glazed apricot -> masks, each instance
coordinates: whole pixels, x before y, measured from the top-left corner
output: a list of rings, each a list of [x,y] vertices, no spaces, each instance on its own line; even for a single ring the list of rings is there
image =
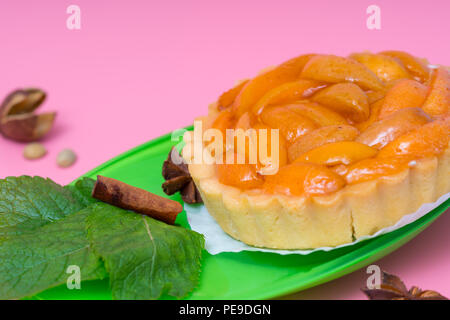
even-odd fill
[[[378,157],[381,158],[387,158],[397,156],[412,156],[419,158],[429,157],[441,154],[448,146],[450,139],[450,118],[444,118],[428,123],[417,129],[409,132],[401,136],[388,144],[379,152]]]
[[[254,124],[255,124],[257,120],[255,116],[251,113],[249,112],[245,112],[237,121],[235,127],[237,129],[241,129],[246,130],[252,128]]]
[[[354,124],[357,129],[361,132],[363,132],[371,125],[375,122],[378,121],[380,111],[382,106],[384,102],[384,98],[380,100],[379,100],[374,103],[370,105],[370,113],[369,118],[365,121],[357,123]]]
[[[427,65],[422,61],[413,56],[408,53],[401,51],[384,51],[379,53],[391,57],[401,61],[405,67],[415,80],[422,82],[422,83],[427,81],[429,77],[430,71]]]
[[[234,115],[230,110],[231,109],[227,109],[221,112],[220,112],[216,119],[214,121],[212,125],[212,127],[221,131],[224,137],[225,137],[226,133],[226,129],[230,129],[234,128],[234,124],[235,120]]]
[[[257,141],[258,137],[257,134],[257,130],[254,130],[254,134],[251,132],[246,131],[248,130],[252,130],[254,125],[257,123],[256,117],[249,112],[246,112],[240,117],[236,123],[235,127],[234,136],[234,145],[227,145],[227,150],[233,150],[236,152],[245,153],[245,158],[248,164],[249,158],[250,150],[254,150],[250,148],[250,143],[254,148],[257,156]],[[243,145],[239,145],[240,142]],[[238,131],[241,130],[241,132]]]
[[[434,70],[432,76],[431,81],[430,90],[426,99],[422,107],[424,111],[433,116],[445,115],[445,114],[449,113],[450,99],[450,74],[448,70],[443,67],[439,67],[438,69]]]
[[[257,76],[248,82],[242,89],[234,101],[232,108],[235,113],[239,116],[250,110],[250,108],[270,90],[287,82],[291,82],[297,80],[302,70],[305,65],[314,54],[306,54],[292,59],[282,64],[275,68],[265,72]]]
[[[343,141],[352,141],[358,136],[359,132],[355,127],[348,125],[335,125],[331,126],[327,126],[316,129],[308,133],[301,137],[293,144],[288,148],[288,158],[291,163],[301,155],[311,150],[319,147],[328,143],[331,143]]]
[[[385,97],[383,105],[380,111],[379,118],[383,119],[395,112],[401,109],[408,108],[417,107],[421,107],[425,101],[428,92],[428,88],[417,81],[408,79],[404,79],[397,82],[387,93]]]
[[[223,184],[233,186],[245,190],[257,188],[262,186],[264,182],[263,177],[258,174],[256,170],[256,165],[246,164],[216,164],[219,182]]]
[[[370,105],[384,98],[386,94],[386,90],[372,91],[374,90],[369,90],[365,92],[365,93],[367,97],[367,100],[369,104]]]
[[[330,143],[311,150],[303,154],[295,160],[295,163],[300,162],[309,162],[329,166],[333,166],[341,164],[348,165],[364,159],[374,157],[379,152],[376,149],[355,141],[342,141],[340,142]]]
[[[283,167],[274,175],[266,176],[263,188],[266,191],[270,193],[280,193],[286,195],[300,196],[303,195],[321,195],[335,192],[342,188],[345,184],[344,179],[332,171],[323,166],[307,163],[295,163]]]
[[[252,113],[259,115],[262,111],[264,107],[271,105],[278,105],[287,103],[306,98],[310,96],[315,92],[326,86],[321,82],[310,80],[301,79],[296,81],[283,84],[267,92],[252,108]]]
[[[242,89],[248,82],[250,80],[246,80],[242,81],[234,87],[225,92],[219,97],[218,102],[218,110],[223,110],[231,106]]]
[[[274,136],[274,138],[278,146],[278,155],[272,153],[272,134],[271,129],[273,129],[268,126],[257,122],[253,125],[253,129],[255,129],[257,142],[256,143],[256,150],[252,150],[257,152],[256,157],[256,168],[257,172],[265,174],[265,173],[273,171],[287,163],[287,152],[286,143],[283,137],[279,136],[277,141]],[[247,138],[245,148],[245,155],[247,163],[251,163],[248,161],[251,159],[250,154],[249,140]],[[266,129],[266,138],[264,141],[262,138],[262,133],[261,129]],[[235,149],[237,152],[239,148],[235,142]]]
[[[330,55],[317,55],[309,60],[306,64],[301,74],[302,78],[332,83],[349,82],[353,82],[365,90],[381,90],[383,85],[374,73],[362,64],[352,59]]]
[[[332,171],[343,177],[347,174],[349,166],[341,164],[339,165],[329,167]]]
[[[298,114],[309,118],[314,121],[317,125],[322,126],[326,126],[344,124],[348,124],[347,120],[342,116],[336,112],[329,109],[316,103],[304,100],[306,101],[299,101],[293,104],[286,105],[286,108]]]
[[[355,141],[362,143],[375,148],[380,149],[400,136],[412,130],[417,129],[432,120],[421,108],[405,108],[407,109],[402,109],[396,112],[382,120],[376,122],[369,126]]]
[[[335,84],[320,91],[313,96],[312,100],[348,117],[355,122],[360,122],[366,120],[369,116],[370,111],[366,94],[357,85],[350,83],[338,83],[340,84]]]
[[[280,130],[280,135],[289,143],[293,143],[296,139],[310,131],[315,129],[317,126],[313,121],[306,117],[300,115],[284,107],[269,107],[264,109],[260,117],[263,123],[271,127]]]
[[[355,53],[350,55],[350,59],[351,58],[363,64],[378,76],[378,78],[385,82],[387,82],[400,79],[409,78],[409,75],[406,69],[399,60],[397,60],[391,57],[377,54],[367,53]]]
[[[347,184],[353,184],[373,180],[380,177],[385,176],[392,175],[400,172],[408,168],[409,159],[403,158],[397,158],[384,158],[383,159],[377,158],[366,159],[349,166],[346,171],[343,171]]]

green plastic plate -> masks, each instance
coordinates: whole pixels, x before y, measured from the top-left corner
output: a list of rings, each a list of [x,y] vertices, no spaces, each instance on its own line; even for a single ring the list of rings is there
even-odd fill
[[[392,252],[419,234],[450,206],[450,200],[447,201],[417,221],[393,232],[350,246],[328,252],[318,252],[304,256],[298,255],[288,255],[284,256],[272,253],[254,252],[224,253],[213,256],[204,251],[202,272],[198,287],[186,299],[267,299],[306,289],[337,278],[363,267]],[[164,135],[118,156],[89,172],[85,176],[95,178],[97,174],[115,178],[158,194],[163,195],[161,188],[163,180],[161,173],[162,165],[173,143],[170,135]],[[108,279],[82,282],[80,290],[70,290],[64,285],[47,290],[33,297],[35,299],[111,299]],[[177,223],[184,227],[189,227],[184,211],[177,219]],[[171,199],[182,201],[178,194]]]

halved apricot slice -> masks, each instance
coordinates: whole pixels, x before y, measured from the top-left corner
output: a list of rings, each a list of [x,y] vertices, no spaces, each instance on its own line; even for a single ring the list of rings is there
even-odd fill
[[[339,165],[329,167],[332,171],[343,177],[347,174],[349,166],[341,164]]]
[[[302,70],[305,65],[314,54],[307,54],[292,59],[282,64],[275,68],[265,72],[257,76],[251,80],[245,85],[236,98],[233,104],[233,109],[236,113],[239,116],[249,110],[266,92],[287,82],[291,82],[297,80]]]
[[[406,108],[421,107],[426,99],[428,88],[422,84],[414,80],[406,79],[397,82],[387,93],[385,97],[383,105],[380,111],[379,118],[383,119],[397,111]]]
[[[412,130],[416,129],[432,120],[421,108],[406,108],[406,109],[402,109],[396,112],[384,119],[376,122],[369,126],[355,141],[362,143],[375,148],[380,149],[400,136]]]
[[[253,126],[257,121],[256,116],[249,112],[246,112],[240,117],[236,123],[235,128],[237,129],[241,129],[246,130],[252,128]]]
[[[258,159],[257,168],[258,172],[262,172],[263,168],[265,172],[270,171],[270,168],[279,167],[283,166],[287,164],[287,150],[286,143],[285,139],[280,135],[276,141],[278,142],[278,159],[276,159],[274,154],[272,154],[272,135],[270,127],[260,123],[256,123],[254,127],[257,131],[258,141]],[[266,129],[267,135],[265,144],[262,138],[262,133],[261,129]],[[264,153],[267,157],[266,159],[261,156],[261,148],[266,148],[266,152]]]
[[[357,129],[361,132],[365,131],[370,125],[377,121],[378,121],[380,111],[382,106],[384,102],[384,98],[380,100],[379,100],[374,103],[370,105],[370,113],[369,118],[365,121],[354,124]]]
[[[250,127],[246,127],[246,124],[241,127],[236,126],[236,129],[241,129],[245,131],[241,132],[235,131],[234,146],[234,151],[239,154],[245,154],[245,159],[246,163],[255,164],[258,172],[262,170],[265,172],[269,172],[273,168],[282,166],[287,163],[287,152],[286,143],[283,137],[279,136],[277,140],[274,135],[272,142],[272,128],[266,125],[256,122]],[[250,112],[246,112],[237,123],[246,121],[241,121]],[[272,150],[272,143],[275,142],[274,148],[278,147],[278,151],[277,149]],[[249,129],[254,131],[252,132],[245,132]],[[265,130],[265,136],[263,136],[263,130]]]
[[[369,105],[370,105],[384,98],[386,94],[386,91],[384,90],[375,91],[371,90],[369,90],[364,93],[366,94]]]
[[[248,164],[217,164],[216,166],[217,168],[218,180],[223,184],[239,188],[244,190],[257,188],[262,186],[264,182],[263,177],[257,173],[256,165]]]
[[[314,121],[317,125],[322,126],[326,126],[344,124],[348,124],[347,120],[342,116],[336,112],[329,109],[316,103],[304,100],[306,101],[299,101],[294,104],[290,104],[286,106],[286,108],[299,114],[303,116],[307,117]]]
[[[294,161],[301,155],[311,150],[319,147],[326,144],[331,143],[343,141],[352,141],[358,136],[359,132],[356,128],[350,125],[335,125],[331,126],[327,126],[316,129],[306,134],[295,141],[288,149],[288,158],[290,162]]]
[[[321,90],[312,97],[312,100],[321,104],[337,112],[347,116],[353,121],[360,122],[368,119],[370,112],[366,94],[362,91],[360,87],[352,83],[339,83]]]
[[[355,53],[350,55],[350,59],[351,58],[365,65],[369,69],[376,74],[379,79],[386,82],[399,79],[409,78],[409,74],[406,69],[399,60],[397,60],[391,57],[377,54],[367,53]]]
[[[264,109],[260,116],[261,121],[265,124],[269,126],[280,130],[280,135],[289,143],[293,143],[296,139],[310,131],[318,127],[313,121],[306,117],[300,115],[284,107],[277,106],[275,107],[268,107]]]
[[[395,156],[413,156],[419,158],[429,157],[441,154],[448,146],[450,139],[450,118],[443,118],[426,124],[415,130],[409,132],[401,136],[388,144],[382,149],[378,155],[379,158],[387,158]]]
[[[278,105],[287,103],[302,99],[310,96],[318,90],[326,86],[321,82],[310,80],[301,79],[296,81],[283,84],[267,92],[252,108],[253,113],[259,115],[262,111],[264,107],[271,105]]]
[[[433,116],[437,116],[442,115],[449,113],[450,99],[450,75],[449,71],[444,67],[439,67],[438,69],[434,70],[432,76],[431,81],[430,90],[426,99],[422,107],[424,111]]]
[[[340,57],[332,55],[317,55],[309,60],[306,64],[301,74],[301,78],[302,78],[333,83],[348,82],[354,82],[365,90],[381,90],[383,85],[374,73],[362,64],[352,59]]]
[[[219,97],[218,102],[218,110],[223,110],[231,106],[242,89],[248,82],[250,80],[244,80],[239,83],[239,84],[225,92]]]
[[[427,65],[422,61],[413,56],[408,53],[401,51],[384,51],[379,53],[388,56],[400,60],[408,71],[413,77],[414,79],[423,83],[427,81],[429,77],[430,71]]]
[[[286,195],[300,196],[305,194],[308,195],[321,195],[337,191],[345,185],[344,179],[337,174],[323,166],[309,163],[295,163],[283,167],[274,175],[266,176],[263,188],[270,193],[280,193]]]
[[[400,172],[408,168],[409,159],[403,158],[397,158],[385,158],[384,159],[376,158],[366,159],[349,166],[343,173],[345,174],[345,179],[348,184],[353,184],[373,180],[382,176],[387,176],[395,174]]]
[[[225,140],[226,133],[226,129],[233,129],[235,125],[234,126],[235,119],[233,114],[230,109],[227,109],[221,112],[220,112],[216,119],[214,121],[212,125],[212,127],[221,131],[223,135],[223,136]]]
[[[340,142],[330,143],[311,150],[303,154],[294,161],[297,162],[309,162],[329,166],[333,166],[341,164],[348,165],[367,158],[375,157],[378,152],[378,150],[361,143],[353,141],[342,141]]]
[[[228,149],[234,148],[233,150],[237,152],[245,150],[246,158],[247,160],[250,148],[250,142],[257,152],[257,130],[254,129],[255,133],[249,132],[246,130],[253,130],[253,127],[257,122],[256,116],[249,112],[246,112],[240,117],[236,123],[235,127],[234,136],[234,146],[228,146]],[[238,133],[238,129],[242,129],[242,134]],[[238,144],[243,144],[241,146]]]

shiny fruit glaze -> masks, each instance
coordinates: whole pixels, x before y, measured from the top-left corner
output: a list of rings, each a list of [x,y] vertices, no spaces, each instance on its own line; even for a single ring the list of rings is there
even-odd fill
[[[356,53],[350,55],[350,59],[351,58],[363,64],[374,73],[376,74],[381,81],[386,82],[402,79],[409,78],[410,76],[402,63],[396,59],[385,55],[368,53]]]
[[[252,79],[243,81],[220,96],[211,126],[225,133],[225,129],[256,129],[257,149],[266,148],[271,149],[270,129],[279,129],[278,163],[274,164],[258,155],[256,164],[216,164],[219,182],[244,190],[257,189],[267,193],[294,196],[311,196],[333,193],[347,185],[351,185],[398,173],[409,168],[411,161],[438,156],[447,149],[450,138],[450,76],[448,68],[430,69],[424,61],[402,51],[385,51],[377,54],[367,52],[351,54],[347,57],[316,54],[301,55],[277,66],[267,69]],[[268,141],[262,142],[258,129],[267,129],[269,133]],[[268,166],[279,168],[275,174],[263,174],[262,169]],[[250,152],[248,144],[243,152],[248,161]],[[236,138],[233,148],[237,150]]]
[[[331,85],[315,94],[312,100],[321,104],[337,112],[347,116],[347,117],[356,122],[360,122],[368,119],[370,112],[367,96],[361,88],[355,84],[351,83],[340,83]]]
[[[300,80],[286,83],[275,88],[267,92],[252,108],[252,113],[259,115],[263,111],[264,107],[271,105],[279,104],[283,104],[291,101],[300,100],[308,97],[318,90],[325,87],[325,84],[317,81],[301,79]]]
[[[237,187],[244,190],[257,188],[262,186],[264,182],[263,178],[257,171],[256,165],[248,164],[247,163],[241,164],[237,163],[237,156],[238,155],[234,154],[234,164],[217,164],[217,170],[219,181],[224,184],[232,186]]]
[[[287,105],[286,108],[298,114],[299,115],[308,117],[321,127],[324,126],[338,125],[342,125],[347,124],[347,120],[343,116],[336,112],[332,110],[317,103],[306,101],[299,101],[296,103]]]
[[[376,149],[361,143],[353,141],[340,141],[342,142],[329,143],[309,151],[303,154],[294,161],[294,163],[299,162],[303,162],[314,163],[329,166],[333,166],[342,164],[347,165],[369,158],[374,158],[379,151]]]
[[[379,153],[378,157],[382,158],[386,158],[394,156],[404,156],[421,158],[430,157],[441,154],[448,146],[450,138],[450,118],[439,119],[425,125],[415,130],[409,132],[403,135],[386,145]]]
[[[347,124],[348,125],[338,125],[324,126],[317,129],[303,136],[295,141],[288,149],[288,157],[290,162],[295,161],[298,157],[307,152],[314,149],[318,148],[323,145],[342,141],[351,141],[355,139],[359,134],[359,130],[352,126]]]
[[[406,108],[396,112],[386,118],[373,123],[357,137],[355,141],[360,142],[369,146],[381,149],[389,143],[399,137],[408,132],[419,128],[432,120],[421,108]]]
[[[346,172],[343,172],[346,180],[348,184],[353,184],[366,181],[373,180],[380,177],[395,174],[399,172],[408,168],[408,164],[411,159],[405,158],[387,158],[383,159],[377,158],[367,159],[354,164],[346,168]]]
[[[406,108],[411,108],[421,106],[425,101],[428,92],[428,88],[424,85],[414,80],[405,79],[397,82],[386,95],[380,110],[379,117],[381,120],[391,115],[397,111]]]
[[[422,108],[426,112],[432,116],[436,116],[438,117],[443,114],[448,114],[450,110],[450,77],[449,68],[440,67],[433,72],[430,88],[430,90]]]
[[[301,115],[282,106],[273,106],[264,109],[260,116],[261,121],[271,127],[279,130],[281,135],[287,142],[292,143],[300,137],[318,127],[312,119],[307,117],[308,116]]]
[[[426,64],[421,60],[416,58],[410,54],[405,52],[399,51],[384,51],[379,53],[391,57],[400,61],[414,79],[423,83],[427,81],[430,75],[430,71]]]
[[[329,169],[320,165],[308,163],[295,163],[281,167],[277,174],[266,176],[263,188],[266,191],[270,193],[281,193],[279,194],[298,196],[306,193],[312,195],[320,195],[334,192],[342,188],[345,184],[344,179]]]

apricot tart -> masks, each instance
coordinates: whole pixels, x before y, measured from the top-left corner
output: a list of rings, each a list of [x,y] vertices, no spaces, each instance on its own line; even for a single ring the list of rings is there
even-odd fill
[[[210,106],[208,115],[197,120],[196,125],[202,126],[200,134],[190,132],[185,135],[184,159],[188,162],[190,173],[210,214],[230,236],[253,246],[284,249],[302,249],[341,245],[395,224],[403,216],[414,212],[423,204],[433,202],[450,191],[450,113],[450,71],[444,66],[431,66],[424,60],[401,51],[386,51],[376,54],[366,52],[352,54],[347,57],[317,54],[302,55],[262,72],[255,77],[241,82],[223,94]],[[210,154],[209,160],[198,161],[195,157],[197,143]],[[238,134],[228,139],[230,132],[236,132],[244,132],[244,147],[238,146]],[[214,129],[212,134],[206,135],[206,129]],[[227,139],[219,139],[218,133],[222,133]]]

